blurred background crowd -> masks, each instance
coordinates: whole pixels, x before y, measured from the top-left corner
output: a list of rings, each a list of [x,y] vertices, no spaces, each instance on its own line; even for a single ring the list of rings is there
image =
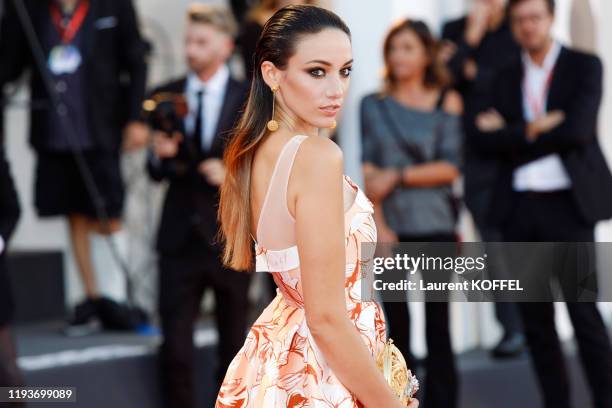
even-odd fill
[[[253,317],[275,294],[274,283],[268,275],[239,273],[222,266],[216,241],[218,189],[224,179],[223,150],[248,94],[256,42],[269,16],[292,1],[249,1],[73,0],[0,1],[0,86],[3,90],[0,169],[0,386],[41,385],[34,371],[78,364],[57,350],[92,350],[97,345],[141,341],[103,336],[122,332],[145,340],[157,364],[159,396],[153,403],[179,407],[208,406]],[[379,242],[606,242],[612,239],[612,178],[609,167],[612,106],[606,68],[612,60],[611,31],[612,5],[603,0],[431,0],[364,2],[331,0],[307,3],[334,9],[351,27],[354,59],[351,88],[337,128],[328,134],[343,148],[346,173],[363,186],[374,205]],[[426,380],[420,399],[425,407],[525,406],[612,408],[612,354],[608,332],[612,311],[607,303],[414,303],[384,302],[389,332],[413,368]],[[531,387],[523,393],[510,390],[503,402],[495,401],[495,389],[508,390],[512,378]],[[601,267],[594,291],[612,288],[608,269]],[[567,348],[578,357],[585,375],[576,381],[575,362],[566,358]],[[609,265],[610,253],[597,253],[593,263]],[[39,342],[51,333],[56,346],[47,349]],[[467,376],[471,366],[484,366],[479,377]],[[99,360],[120,359],[121,350]],[[501,278],[506,264],[493,267]],[[202,347],[212,350],[201,358]]]

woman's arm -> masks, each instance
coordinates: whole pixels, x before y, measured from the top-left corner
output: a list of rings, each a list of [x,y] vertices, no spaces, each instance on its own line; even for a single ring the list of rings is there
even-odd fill
[[[295,205],[296,236],[299,253],[306,319],[311,333],[327,362],[338,379],[368,408],[388,407],[397,408],[402,406],[378,370],[373,357],[348,316],[345,300],[345,252],[342,163],[342,152],[332,141],[318,137],[309,137],[303,144],[296,158],[293,177],[297,193]]]
[[[382,203],[387,196],[392,192],[395,187],[401,180],[401,172],[393,168],[380,168],[369,162],[364,162],[362,167],[365,181],[365,190],[370,200],[376,203]]]
[[[425,188],[451,184],[458,178],[460,174],[458,168],[454,165],[445,161],[437,161],[419,165],[409,166],[405,167],[402,172],[402,182],[404,186]]]
[[[400,182],[400,175],[396,170],[390,171],[390,174],[395,174],[394,179],[388,182],[390,185],[383,188],[389,191],[383,194],[376,190],[386,182],[377,180],[376,173],[383,171],[369,162],[365,162],[362,167],[365,181],[365,188],[367,196],[374,203],[374,210],[373,217],[376,225],[378,242],[383,243],[394,243],[398,241],[397,235],[387,224],[382,207],[384,199],[397,183]]]
[[[398,169],[386,168],[380,167],[380,141],[378,137],[375,124],[381,122],[376,115],[377,110],[374,107],[377,102],[375,96],[367,96],[362,99],[360,110],[361,139],[362,145],[362,155],[361,159],[365,182],[365,191],[371,201],[380,203],[389,195],[400,181],[401,175]]]
[[[440,160],[407,167],[402,170],[402,184],[408,187],[432,187],[451,184],[460,176],[460,170],[462,135],[460,114],[461,116],[463,112],[463,104],[461,96],[455,91],[452,90],[447,92],[443,102],[443,110],[447,115],[439,128],[441,140],[438,154]]]

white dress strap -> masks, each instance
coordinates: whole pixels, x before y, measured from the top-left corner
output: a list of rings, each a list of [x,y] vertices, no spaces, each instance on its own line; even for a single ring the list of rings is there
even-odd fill
[[[297,245],[291,246],[291,247],[279,250],[269,250],[255,243],[256,259],[255,272],[285,272],[299,267],[299,255]]]
[[[256,235],[260,242],[251,234],[254,242],[256,258],[256,272],[285,272],[299,267],[299,259],[294,230],[295,221],[288,210],[286,193],[290,172],[299,147],[308,136],[302,135],[295,135],[286,144],[281,151],[274,168],[264,200],[257,225]],[[264,245],[273,245],[276,249],[268,249]]]

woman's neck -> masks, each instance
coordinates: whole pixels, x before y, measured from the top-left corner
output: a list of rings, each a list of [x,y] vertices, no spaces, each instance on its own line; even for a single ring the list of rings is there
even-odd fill
[[[399,102],[406,107],[422,111],[428,111],[433,110],[439,96],[439,89],[436,88],[426,87],[423,76],[419,76],[414,78],[404,80],[397,83],[391,95]]]
[[[295,124],[291,126],[287,126],[288,130],[294,135],[318,136],[319,132],[319,128],[309,125],[305,123],[300,123],[302,124]]]
[[[278,111],[276,120],[278,121],[281,129],[293,135],[297,135],[299,134],[309,136],[315,136],[319,134],[319,129],[303,121],[298,119],[292,115],[286,112],[281,108],[277,106],[277,111]]]
[[[410,95],[419,94],[423,93],[426,89],[424,85],[424,80],[423,75],[413,75],[412,77],[406,78],[397,82],[394,92],[399,95]]]

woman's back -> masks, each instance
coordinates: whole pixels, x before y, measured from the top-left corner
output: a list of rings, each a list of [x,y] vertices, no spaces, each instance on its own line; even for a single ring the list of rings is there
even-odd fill
[[[290,212],[290,207],[294,207],[288,202],[288,188],[291,171],[299,146],[308,137],[303,135],[296,135],[288,139],[270,138],[264,142],[255,153],[251,171],[251,222],[253,239],[260,245],[273,250],[280,250],[295,246],[295,218]]]
[[[253,239],[259,245],[272,250],[282,250],[296,245],[295,236],[295,203],[300,189],[292,182],[296,177],[293,168],[300,146],[309,136],[297,135],[289,138],[270,138],[259,147],[254,156],[251,172],[251,223]],[[344,183],[343,193],[344,211],[348,211],[355,199],[357,193],[349,183]]]

